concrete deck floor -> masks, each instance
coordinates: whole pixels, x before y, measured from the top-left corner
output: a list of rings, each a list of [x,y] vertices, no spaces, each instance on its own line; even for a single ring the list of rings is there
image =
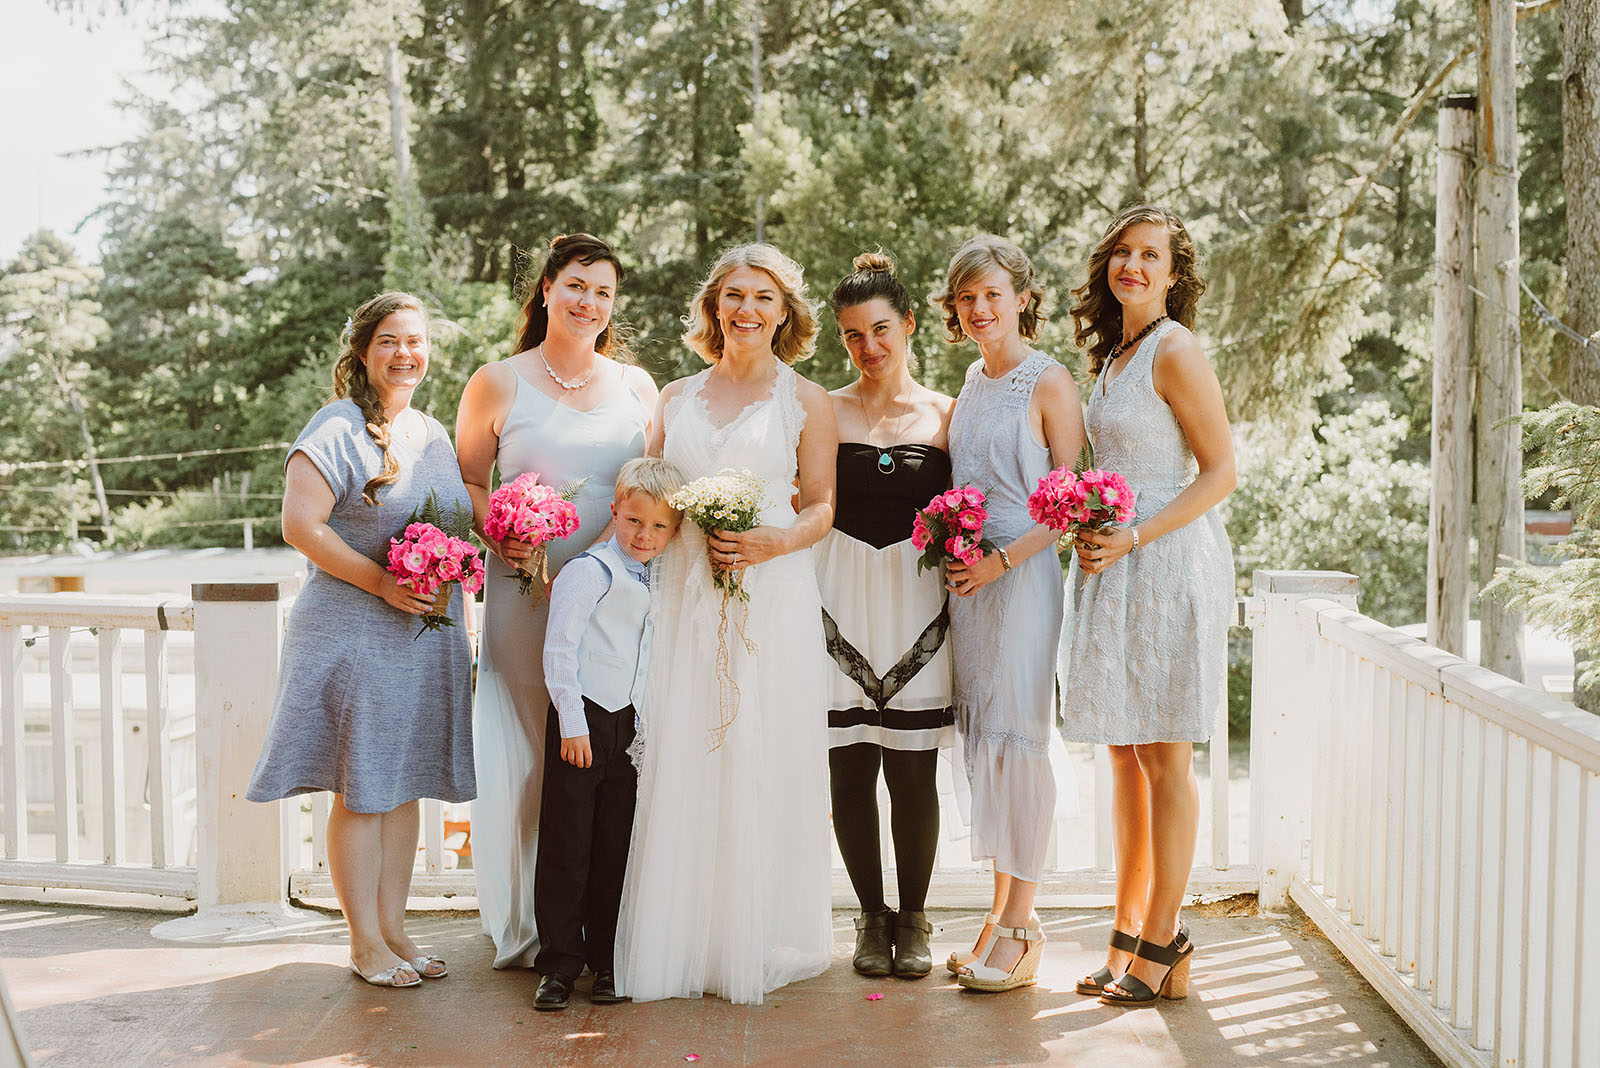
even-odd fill
[[[715,999],[593,1007],[579,994],[566,1012],[539,1014],[530,1007],[536,979],[530,971],[492,971],[490,945],[473,914],[419,914],[410,922],[413,936],[449,961],[450,976],[417,989],[381,990],[361,984],[347,970],[339,918],[308,910],[298,926],[235,940],[159,941],[150,931],[169,915],[49,905],[0,905],[0,965],[27,1042],[41,1068],[146,1066],[550,1066],[901,1066],[1094,1065],[1117,1066],[1322,1065],[1409,1066],[1439,1063],[1309,923],[1230,913],[1225,905],[1186,913],[1199,946],[1189,999],[1152,1010],[1117,1010],[1073,993],[1076,977],[1099,965],[1110,918],[1106,909],[1048,910],[1042,918],[1049,937],[1039,986],[1002,995],[964,993],[942,971],[917,982],[861,978],[849,967],[851,916],[837,912],[834,963],[824,976],[777,991],[763,1006],[734,1006]],[[982,912],[934,912],[938,959],[973,940]]]

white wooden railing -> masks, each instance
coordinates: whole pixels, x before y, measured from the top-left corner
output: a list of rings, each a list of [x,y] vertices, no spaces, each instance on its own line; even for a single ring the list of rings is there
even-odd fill
[[[74,594],[0,597],[0,836],[4,841],[0,886],[114,891],[194,899],[202,910],[281,901],[283,888],[277,812],[241,798],[261,742],[276,683],[282,619],[277,583],[195,584],[192,600]]]
[[[195,752],[193,673],[190,663],[194,611],[189,603],[165,603],[150,599],[61,595],[0,599],[0,796],[5,859],[0,862],[0,884],[115,890],[194,897],[197,884],[194,864]]]
[[[1600,1065],[1600,719],[1434,648],[1338,605],[1258,572],[1263,618],[1257,631],[1255,712],[1263,765],[1274,767],[1270,832],[1263,835],[1262,907],[1278,908],[1286,895],[1304,910],[1431,1047],[1451,1065],[1580,1066]],[[1298,729],[1271,737],[1269,717]]]
[[[0,865],[0,885],[127,891],[209,901],[202,884],[211,885],[217,903],[331,897],[325,830],[329,797],[323,793],[289,800],[275,809],[241,800],[269,719],[284,612],[276,583],[196,584],[191,601],[67,594],[0,597],[0,709],[5,859]],[[1112,882],[1109,774],[1104,754],[1081,747],[1071,759],[1094,776],[1093,801],[1076,821],[1058,821],[1040,902],[1068,895],[1109,892]],[[474,873],[455,859],[466,837],[464,807],[425,801],[413,895],[419,899],[475,895]],[[1227,746],[1218,742],[1208,755],[1210,850],[1195,871],[1194,891],[1205,895],[1254,891],[1258,866],[1231,854]],[[944,905],[985,904],[991,889],[985,869],[971,861],[964,841],[944,840],[932,895]],[[958,768],[943,768],[946,827],[961,827]],[[836,897],[846,907],[854,900],[842,868],[835,873]],[[1217,738],[1226,739],[1226,708],[1217,708]],[[887,797],[882,798],[884,836],[888,838]]]
[[[1193,889],[1202,892],[1256,891],[1268,911],[1297,903],[1448,1064],[1495,1065],[1600,1065],[1600,720],[1357,615],[1352,575],[1260,571],[1242,613],[1255,633],[1247,859],[1230,854],[1226,748],[1215,745],[1210,760],[1211,853],[1198,865]],[[280,908],[288,896],[327,896],[324,794],[269,807],[242,800],[271,713],[284,615],[276,583],[198,584],[186,602],[64,594],[0,599],[0,885],[134,892],[194,899],[202,915],[234,908]],[[1109,781],[1102,773],[1095,781],[1091,864],[1058,842],[1042,897],[1110,888]],[[472,871],[452,868],[443,805],[428,803],[413,890],[419,898],[473,894]],[[933,893],[942,905],[983,903],[988,880],[954,849],[946,849]],[[852,903],[841,876],[838,897]]]

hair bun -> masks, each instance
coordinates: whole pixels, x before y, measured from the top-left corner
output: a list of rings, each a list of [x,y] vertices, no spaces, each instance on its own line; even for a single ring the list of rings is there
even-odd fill
[[[853,269],[858,273],[885,273],[893,276],[895,272],[895,262],[880,249],[875,251],[857,255],[852,262]]]

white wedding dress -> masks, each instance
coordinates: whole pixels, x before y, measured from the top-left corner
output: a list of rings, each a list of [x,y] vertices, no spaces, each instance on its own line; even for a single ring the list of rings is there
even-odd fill
[[[618,973],[621,990],[638,1001],[712,993],[738,1003],[760,1003],[767,992],[825,971],[831,957],[831,861],[827,782],[827,679],[819,594],[810,549],[745,569],[748,615],[729,602],[728,667],[739,693],[737,713],[720,746],[712,747],[719,716],[718,631],[723,599],[713,586],[703,532],[687,521],[652,575],[655,638],[639,733],[639,793],[618,931]],[[696,375],[665,408],[665,454],[690,480],[731,468],[750,470],[766,482],[761,523],[781,527],[792,525],[797,446],[804,419],[794,370],[780,363],[772,392],[722,427],[712,426],[700,393],[709,372]]]

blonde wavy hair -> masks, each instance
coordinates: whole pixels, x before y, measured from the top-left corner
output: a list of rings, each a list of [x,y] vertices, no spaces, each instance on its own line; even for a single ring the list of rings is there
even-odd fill
[[[398,291],[379,294],[365,302],[348,318],[340,335],[341,349],[333,370],[332,382],[334,399],[350,399],[356,403],[365,418],[367,431],[379,448],[382,458],[382,470],[362,487],[362,499],[369,506],[379,506],[377,490],[395,482],[398,476],[398,463],[390,451],[390,426],[377,391],[370,383],[363,358],[380,323],[389,315],[402,310],[414,310],[422,316],[426,328],[429,320],[425,309],[418,297]]]
[[[953,344],[966,339],[955,308],[956,295],[998,266],[1010,276],[1015,292],[1029,298],[1019,314],[1019,332],[1023,338],[1031,340],[1037,336],[1040,325],[1047,320],[1041,309],[1046,292],[1037,279],[1030,259],[1018,246],[996,235],[986,234],[971,238],[957,249],[949,264],[943,289],[930,294],[928,302],[943,313],[947,340]]]
[[[752,243],[727,248],[716,260],[690,304],[682,320],[686,328],[682,340],[709,364],[720,361],[725,341],[716,313],[720,290],[728,275],[742,266],[757,269],[770,276],[778,285],[785,314],[773,337],[772,350],[783,363],[792,365],[811,356],[814,352],[818,330],[817,311],[809,300],[801,266],[770,244]]]

